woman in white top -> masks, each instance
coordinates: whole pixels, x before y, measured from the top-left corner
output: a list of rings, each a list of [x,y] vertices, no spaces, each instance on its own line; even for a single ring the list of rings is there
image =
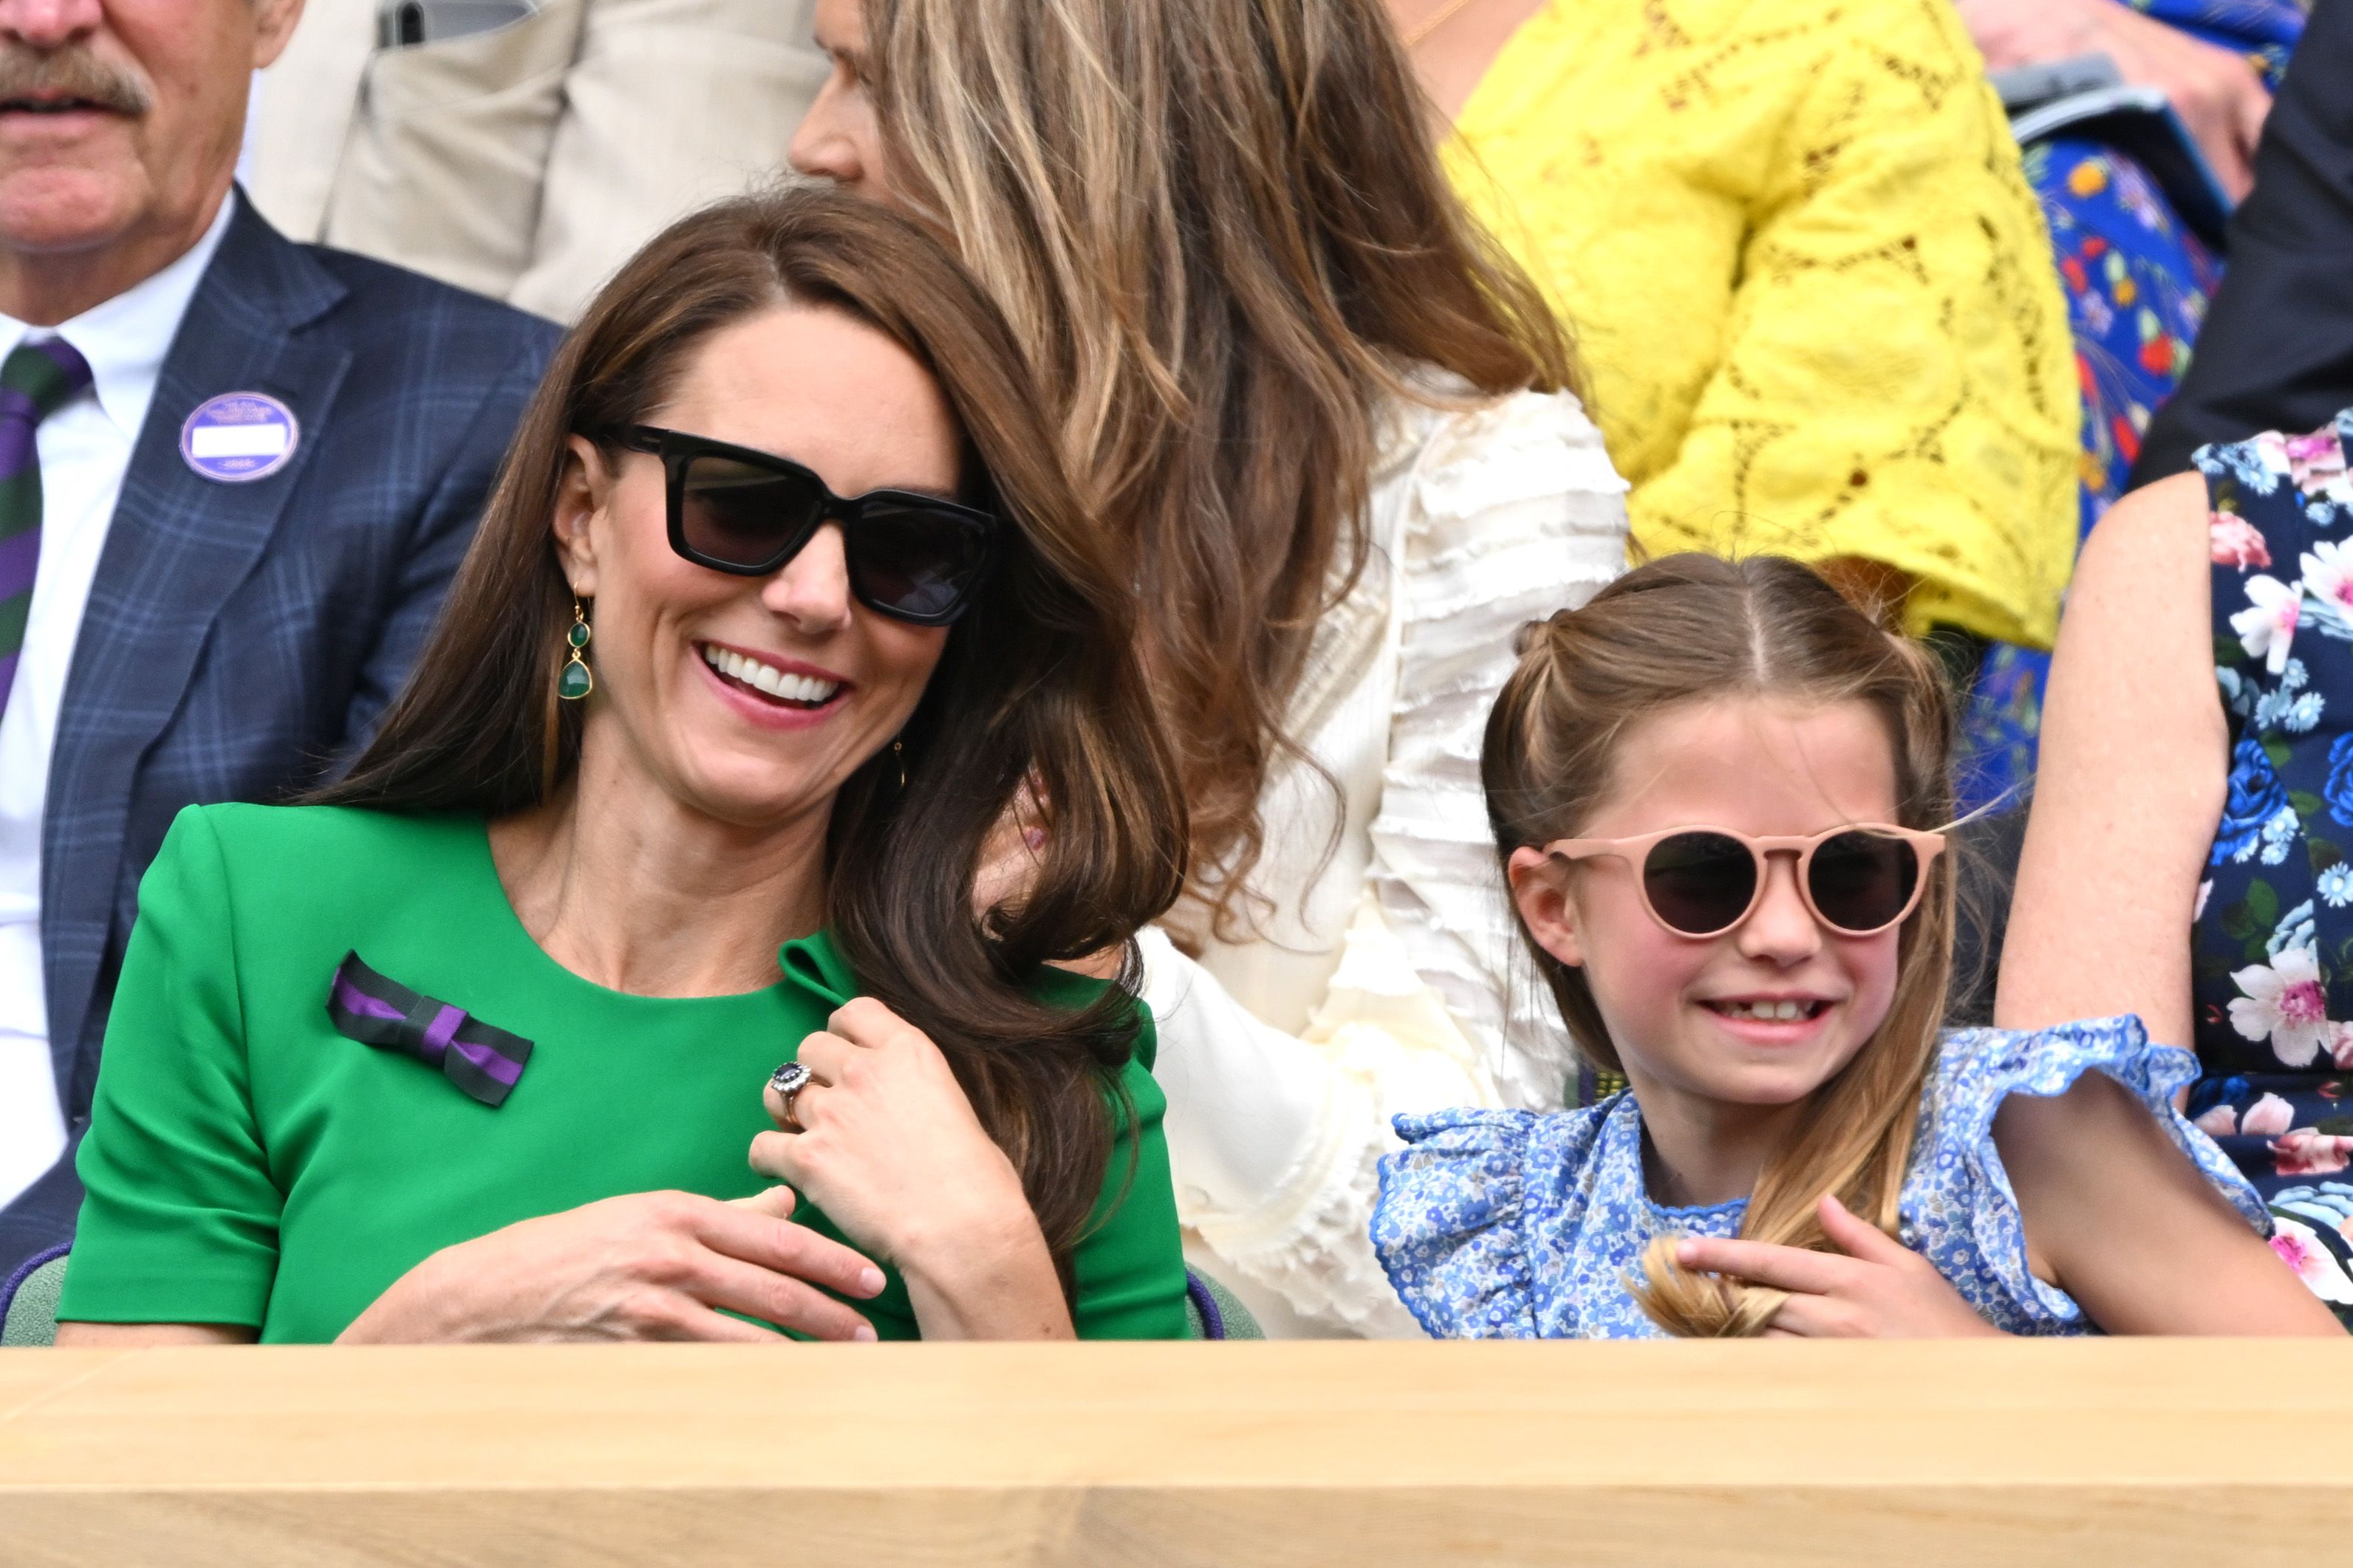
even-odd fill
[[[1393,1112],[1456,1105],[1559,1105],[1571,1069],[1556,1016],[1511,971],[1509,927],[1476,774],[1482,731],[1522,623],[1581,602],[1624,566],[1624,489],[1574,393],[1571,350],[1532,285],[1458,206],[1427,137],[1427,105],[1377,0],[818,0],[818,36],[834,71],[791,148],[796,166],[906,207],[946,234],[1015,323],[1097,514],[1123,535],[1142,599],[1145,664],[1186,775],[1194,830],[1187,896],[1144,944],[1180,1210],[1207,1265],[1277,1332],[1416,1333],[1372,1255],[1366,1226]]]

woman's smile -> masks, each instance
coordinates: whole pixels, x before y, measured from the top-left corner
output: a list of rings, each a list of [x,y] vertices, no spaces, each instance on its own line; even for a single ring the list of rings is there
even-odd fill
[[[857,686],[841,675],[809,663],[774,653],[755,653],[727,644],[701,640],[692,647],[706,679],[723,700],[749,721],[773,730],[801,730],[820,724],[843,709]]]

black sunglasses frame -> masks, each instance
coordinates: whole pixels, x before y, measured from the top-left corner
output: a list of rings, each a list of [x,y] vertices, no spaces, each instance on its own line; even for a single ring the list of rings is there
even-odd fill
[[[608,432],[604,438],[621,448],[656,457],[664,464],[668,539],[674,552],[693,564],[735,576],[768,576],[793,560],[828,521],[839,522],[844,531],[851,592],[858,601],[881,615],[918,626],[946,626],[960,618],[968,609],[995,563],[1002,521],[996,514],[933,495],[886,489],[847,499],[833,492],[813,470],[788,458],[688,433],[638,424]],[[946,610],[917,615],[876,600],[860,584],[856,530],[868,504],[878,500],[965,520],[981,525],[983,545],[979,563]],[[687,479],[693,458],[717,458],[806,483],[821,502],[811,520],[763,564],[749,564],[713,557],[693,547],[685,534],[685,494]]]

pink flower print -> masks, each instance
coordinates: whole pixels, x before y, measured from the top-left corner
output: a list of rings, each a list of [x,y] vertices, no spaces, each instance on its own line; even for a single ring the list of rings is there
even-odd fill
[[[2272,559],[2263,534],[2244,519],[2233,513],[2213,512],[2210,518],[2211,558],[2215,564],[2233,566],[2242,571],[2272,566]]]
[[[2353,612],[2353,553],[2337,542],[2322,542],[2301,556],[2303,591],[2344,616]]]
[[[2326,1175],[2341,1171],[2353,1162],[2353,1138],[2319,1132],[2314,1128],[2293,1130],[2270,1144],[2277,1176]]]
[[[2334,1032],[2328,1045],[2329,1053],[2335,1065],[2340,1068],[2353,1068],[2353,1025],[2340,1023],[2334,1026]],[[2325,1088],[2323,1093],[2329,1093],[2328,1089]]]
[[[2221,1138],[2233,1135],[2237,1131],[2237,1116],[2234,1109],[2227,1104],[2221,1104],[2213,1107],[2195,1119],[2194,1125],[2211,1138]]]
[[[2284,438],[2283,451],[2293,484],[2306,496],[2327,495],[2333,499],[2343,500],[2347,470],[2345,455],[2334,426],[2316,433]]]
[[[2353,1303],[2353,1280],[2349,1279],[2311,1228],[2293,1219],[2275,1216],[2271,1247],[2320,1300],[2340,1303]]]
[[[2289,1132],[2293,1123],[2293,1110],[2287,1101],[2275,1094],[2265,1093],[2247,1111],[2239,1129],[2246,1135],[2274,1137]]]
[[[2284,584],[2266,574],[2247,579],[2245,587],[2250,607],[2234,613],[2229,619],[2249,658],[2264,659],[2270,672],[2276,675],[2284,668],[2300,616],[2302,585]]]
[[[2230,1022],[2242,1037],[2253,1041],[2268,1039],[2283,1065],[2307,1068],[2334,1039],[2337,1029],[2326,1018],[2326,995],[2320,983],[2316,954],[2308,946],[2284,949],[2267,965],[2255,965],[2231,975],[2243,994],[2229,1004]]]

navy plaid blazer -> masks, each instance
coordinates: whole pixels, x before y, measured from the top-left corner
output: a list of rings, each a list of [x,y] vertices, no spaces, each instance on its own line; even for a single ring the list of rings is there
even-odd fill
[[[69,666],[43,816],[42,931],[51,1050],[66,1119],[76,1138],[87,1121],[111,994],[136,909],[137,886],[175,815],[189,804],[283,799],[323,781],[364,742],[406,677],[468,545],[508,442],[561,333],[555,325],[385,264],[286,240],[238,195],[237,210],[166,356],[150,416],[138,436]],[[197,474],[178,451],[183,421],[206,400],[228,392],[266,392],[295,412],[301,440],[289,466],[262,480],[222,484]],[[65,1160],[0,1215],[0,1277],[25,1257],[68,1239],[80,1194]]]

